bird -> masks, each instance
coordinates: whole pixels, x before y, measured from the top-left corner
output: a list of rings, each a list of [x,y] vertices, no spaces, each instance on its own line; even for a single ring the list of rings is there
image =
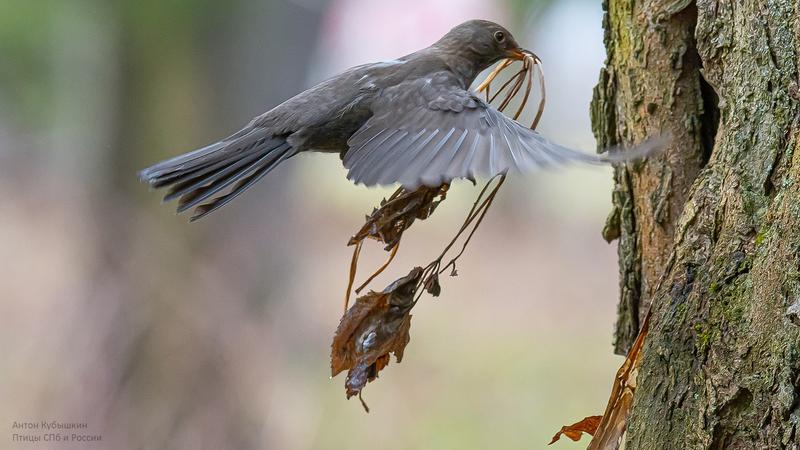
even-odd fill
[[[168,187],[164,202],[178,199],[177,214],[195,208],[190,221],[198,220],[229,203],[283,162],[302,152],[338,153],[351,181],[368,186],[399,185],[409,191],[423,187],[434,187],[460,179],[475,179],[562,165],[572,162],[613,163],[646,156],[656,145],[646,143],[632,151],[591,155],[559,145],[505,115],[478,96],[470,87],[480,73],[503,59],[521,60],[532,53],[522,48],[510,32],[499,24],[483,20],[471,20],[456,26],[430,46],[395,60],[361,65],[351,68],[296,95],[250,121],[245,127],[218,142],[158,163],[139,172],[140,179],[154,188]]]

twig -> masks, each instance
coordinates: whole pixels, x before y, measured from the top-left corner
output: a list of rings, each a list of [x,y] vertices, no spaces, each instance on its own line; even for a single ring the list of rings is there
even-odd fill
[[[449,242],[439,256],[425,267],[423,274],[418,283],[417,289],[426,283],[431,276],[437,276],[442,273],[444,269],[440,270],[441,264],[447,253],[475,220],[478,219],[470,231],[460,251],[445,267],[446,268],[451,265],[455,266],[455,262],[463,253],[467,245],[479,226],[492,203],[495,196],[505,180],[505,173],[491,178],[482,189],[464,221],[455,235]],[[500,179],[488,196],[484,200],[484,196],[489,187],[498,176]],[[423,291],[420,290],[415,301],[419,299]]]
[[[383,272],[389,265],[395,257],[399,248],[400,240],[394,246],[391,251],[390,255],[386,262],[380,267],[361,285],[357,289],[356,287],[355,293],[358,294],[375,278]]]
[[[532,130],[536,128],[542,116],[545,106],[546,99],[545,82],[544,74],[542,68],[541,61],[537,57],[534,61],[534,65],[539,74],[540,95],[540,99],[538,109],[535,117],[531,125]]]
[[[359,241],[356,245],[354,249],[353,255],[351,260],[349,276],[346,294],[344,304],[344,312],[346,313],[349,305],[349,301],[353,284],[355,279],[357,268],[357,264],[362,244],[363,241]]]
[[[447,270],[447,268],[451,266],[455,269],[456,260],[461,257],[476,231],[482,222],[497,193],[505,180],[505,174],[500,179],[500,180],[487,199],[486,204],[481,213],[477,221],[465,240],[459,253],[449,261],[447,265],[438,272],[440,274]]]

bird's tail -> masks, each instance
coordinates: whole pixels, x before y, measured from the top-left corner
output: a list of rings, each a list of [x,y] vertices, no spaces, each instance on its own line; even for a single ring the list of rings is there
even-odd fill
[[[170,187],[163,200],[169,201],[179,198],[177,212],[181,213],[189,209],[196,207],[190,221],[197,220],[227,204],[296,152],[283,138],[268,135],[264,129],[243,130],[224,140],[208,146],[158,163],[139,172],[140,179],[155,188]],[[219,194],[227,189],[227,193]]]

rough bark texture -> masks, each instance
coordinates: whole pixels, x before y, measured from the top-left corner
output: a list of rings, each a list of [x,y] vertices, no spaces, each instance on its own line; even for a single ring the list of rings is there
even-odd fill
[[[627,449],[799,449],[800,443],[800,257],[800,95],[798,91],[798,57],[800,53],[800,2],[796,0],[755,1],[751,0],[607,0],[605,24],[608,61],[600,76],[592,107],[594,130],[601,147],[641,141],[647,135],[670,132],[673,140],[663,157],[637,166],[615,170],[614,209],[603,232],[607,240],[619,238],[621,294],[615,344],[617,352],[627,351],[650,304],[653,314],[627,437]]]

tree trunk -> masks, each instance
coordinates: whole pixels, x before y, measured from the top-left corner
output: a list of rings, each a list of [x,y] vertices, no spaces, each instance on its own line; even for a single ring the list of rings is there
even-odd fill
[[[796,0],[607,0],[605,23],[608,58],[595,93],[591,116],[600,147],[639,142],[647,136],[671,134],[671,140],[664,154],[645,163],[616,169],[612,211],[603,233],[607,240],[619,238],[621,293],[615,341],[616,352],[627,352],[650,305],[652,316],[626,441],[629,449],[800,449],[800,212],[800,97],[798,86],[798,57],[800,53],[800,2]]]

